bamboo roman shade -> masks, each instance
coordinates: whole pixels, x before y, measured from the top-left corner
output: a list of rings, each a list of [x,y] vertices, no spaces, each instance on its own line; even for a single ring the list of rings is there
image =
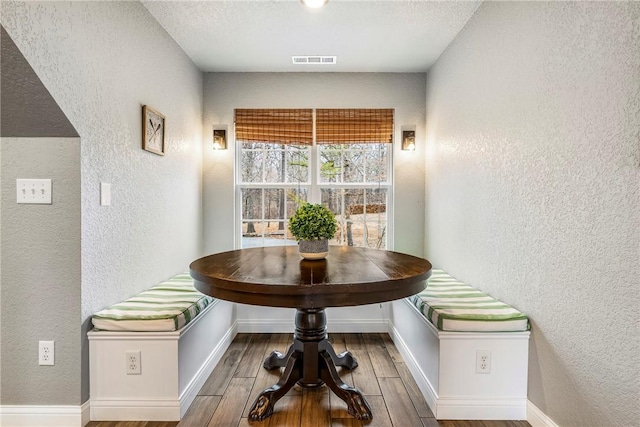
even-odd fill
[[[311,109],[235,109],[235,122],[236,140],[243,142],[257,142],[283,144],[311,145],[313,141],[313,118]]]
[[[321,144],[342,144],[365,143],[391,143],[393,134],[393,121],[394,109],[316,109],[316,143]]]

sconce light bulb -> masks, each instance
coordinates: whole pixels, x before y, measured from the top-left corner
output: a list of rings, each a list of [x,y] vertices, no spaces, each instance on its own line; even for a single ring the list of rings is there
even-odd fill
[[[220,144],[218,142],[214,142],[213,145],[213,149],[216,150],[220,150],[221,148]]]
[[[401,145],[402,150],[411,151],[415,151],[416,148],[415,143],[416,142],[415,137],[415,131],[403,131],[402,138],[402,147]]]

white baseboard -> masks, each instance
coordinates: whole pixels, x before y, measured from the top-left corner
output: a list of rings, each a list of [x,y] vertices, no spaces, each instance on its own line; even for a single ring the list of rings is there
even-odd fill
[[[558,427],[558,425],[550,418],[545,414],[530,401],[527,401],[527,422],[533,427]]]
[[[145,400],[141,399],[133,400],[117,400],[101,399],[100,401],[91,401],[91,416],[92,420],[129,421],[178,421],[177,416],[180,412],[180,401],[175,399],[153,400]]]
[[[388,330],[388,323],[386,320],[378,319],[343,319],[336,321],[327,320],[327,329],[329,333],[386,333]]]
[[[0,425],[4,427],[83,427],[88,421],[88,415],[85,422],[85,412],[88,412],[88,404],[86,403],[81,406],[75,406],[61,405],[57,406],[41,405],[22,405],[18,406],[10,405],[6,405],[0,406]]]
[[[453,398],[439,397],[434,413],[437,420],[445,420],[522,420],[526,419],[526,411],[527,399],[518,399],[500,398],[496,399],[479,397],[459,398]]]
[[[81,426],[83,427],[90,422],[90,400],[87,400],[86,402],[81,405]]]
[[[252,319],[242,319],[236,321],[237,327],[237,331],[240,333],[293,333],[294,325],[292,320],[270,319],[264,319],[260,320]]]
[[[380,333],[388,331],[387,321],[375,319],[370,320],[366,319],[362,320],[358,319],[343,319],[333,322],[329,319],[327,322],[327,329],[329,333]],[[293,333],[295,327],[293,319],[289,320],[275,319],[242,319],[237,321],[237,331],[240,333]]]

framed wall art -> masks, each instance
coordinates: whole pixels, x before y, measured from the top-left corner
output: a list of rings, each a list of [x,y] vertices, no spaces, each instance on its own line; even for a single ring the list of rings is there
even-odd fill
[[[142,109],[142,148],[147,151],[160,155],[165,155],[165,116],[154,109],[146,105],[144,105]]]

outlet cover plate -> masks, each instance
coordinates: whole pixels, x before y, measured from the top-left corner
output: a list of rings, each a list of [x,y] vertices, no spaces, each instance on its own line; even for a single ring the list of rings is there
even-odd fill
[[[46,365],[50,366],[55,364],[55,360],[54,341],[39,341],[39,365]]]
[[[486,350],[476,350],[476,374],[491,374],[491,352]]]
[[[126,351],[126,375],[141,375],[141,351]]]

